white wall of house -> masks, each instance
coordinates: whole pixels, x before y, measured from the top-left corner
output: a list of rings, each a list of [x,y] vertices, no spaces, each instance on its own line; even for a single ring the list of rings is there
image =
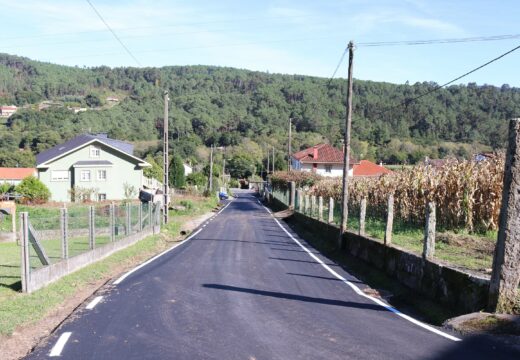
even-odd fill
[[[316,173],[322,176],[331,177],[341,177],[343,174],[343,164],[329,164],[317,163]],[[293,169],[299,171],[304,171],[309,172],[313,171],[313,164],[307,163],[303,163],[303,164],[298,161],[293,161]],[[353,175],[353,165],[349,165],[349,176],[352,177]]]

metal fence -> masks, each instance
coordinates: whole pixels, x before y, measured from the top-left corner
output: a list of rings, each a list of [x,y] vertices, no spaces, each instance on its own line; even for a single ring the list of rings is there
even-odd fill
[[[22,247],[22,285],[30,282],[32,276],[40,270],[56,266],[71,259],[78,258],[86,254],[85,260],[76,260],[83,266],[105,256],[107,252],[124,247],[129,238],[133,242],[143,234],[148,234],[160,225],[160,206],[156,203],[128,203],[126,204],[110,204],[94,206],[74,206],[70,208],[44,208],[36,209],[30,213],[24,212],[20,214],[20,239]],[[31,291],[26,287],[24,291]]]

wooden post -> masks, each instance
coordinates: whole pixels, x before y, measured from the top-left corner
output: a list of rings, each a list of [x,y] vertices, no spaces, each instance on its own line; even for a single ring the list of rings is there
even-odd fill
[[[360,205],[360,209],[359,228],[359,235],[364,236],[365,234],[365,225],[367,200],[364,196],[361,200]]]
[[[435,249],[436,219],[436,206],[435,202],[428,202],[426,209],[426,221],[424,237],[423,252],[423,259],[431,259],[434,257]]]
[[[126,235],[130,235],[131,233],[131,205],[132,204],[128,203],[126,205]],[[166,219],[166,217],[163,218]]]
[[[320,196],[318,198],[318,217],[319,221],[323,221],[323,198],[324,197]]]
[[[306,194],[305,197],[305,203],[304,214],[307,215],[309,214],[310,203],[310,199],[309,195]]]
[[[488,310],[500,313],[512,313],[515,307],[518,296],[518,287],[520,279],[520,118],[510,120],[508,146],[505,163],[501,209],[499,219],[499,227],[493,262],[493,268],[490,282],[488,304]]]
[[[140,202],[138,206],[138,225],[139,231],[140,233],[143,229],[143,211],[142,206],[144,205]]]
[[[313,195],[311,197],[311,208],[310,215],[311,217],[315,217],[316,215],[316,197],[317,196]]]
[[[20,230],[21,252],[21,273],[22,291],[27,293],[29,289],[28,289],[30,277],[30,272],[29,249],[29,227],[28,212],[20,212]]]
[[[116,227],[115,220],[115,204],[112,202],[110,205],[109,209],[110,227],[110,241],[113,242],[115,241],[115,225]]]
[[[290,193],[289,202],[289,208],[294,210],[295,206],[296,186],[296,185],[294,181],[290,181],[292,182],[289,182]]]
[[[388,204],[387,219],[385,235],[384,240],[384,244],[389,246],[392,242],[393,219],[394,198],[393,194],[390,194],[388,198]]]
[[[329,199],[328,222],[330,224],[334,223],[334,200],[331,196]]]
[[[148,214],[149,212],[148,220],[148,224],[150,228],[153,228],[152,213],[152,209],[153,203],[154,202],[150,201],[148,203]]]
[[[298,190],[298,194],[299,210],[300,213],[303,213],[304,207],[304,200],[303,192],[302,190]]]
[[[63,208],[61,209],[60,210],[60,217],[61,237],[61,241],[62,259],[66,259],[69,257],[68,246],[68,212],[67,208]]]
[[[94,206],[89,206],[89,247],[91,250],[95,248],[95,211]]]

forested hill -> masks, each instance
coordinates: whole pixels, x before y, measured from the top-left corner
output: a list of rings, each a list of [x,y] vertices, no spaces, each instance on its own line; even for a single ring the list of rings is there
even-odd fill
[[[14,104],[23,108],[7,120],[0,120],[0,166],[27,165],[33,160],[29,156],[82,132],[108,132],[112,137],[134,141],[158,140],[163,109],[163,90],[169,90],[171,99],[170,122],[172,145],[178,153],[195,161],[198,146],[213,144],[227,146],[241,144],[247,137],[261,149],[267,144],[275,145],[282,153],[286,147],[288,117],[295,118],[294,148],[310,145],[324,138],[334,144],[339,144],[345,115],[346,80],[336,79],[329,83],[327,78],[273,74],[212,66],[177,66],[157,68],[83,68],[55,65],[0,53],[0,104]],[[503,147],[507,132],[507,119],[520,114],[520,88],[469,85],[448,87],[404,107],[394,107],[399,103],[433,89],[437,84],[429,82],[401,85],[378,82],[354,80],[353,149],[356,157],[388,162],[416,162],[425,156],[440,157],[450,155],[469,156],[472,151]],[[51,99],[58,105],[39,111],[38,103]],[[107,96],[117,96],[121,100],[115,107],[105,104]],[[66,107],[87,107],[88,111],[75,113]]]

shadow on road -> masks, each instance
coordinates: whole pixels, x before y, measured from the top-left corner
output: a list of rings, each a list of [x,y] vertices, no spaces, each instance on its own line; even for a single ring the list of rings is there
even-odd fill
[[[380,311],[388,311],[379,305],[378,305],[339,300],[310,297],[306,296],[261,290],[217,284],[203,284],[202,286],[206,288],[239,292],[256,295],[265,296],[283,299],[330,305],[347,307]]]
[[[520,359],[520,355],[519,344],[516,345],[516,349],[505,341],[488,335],[475,335],[466,337],[460,342],[455,342],[444,351],[428,357],[428,359],[436,360],[455,359],[505,359]]]

